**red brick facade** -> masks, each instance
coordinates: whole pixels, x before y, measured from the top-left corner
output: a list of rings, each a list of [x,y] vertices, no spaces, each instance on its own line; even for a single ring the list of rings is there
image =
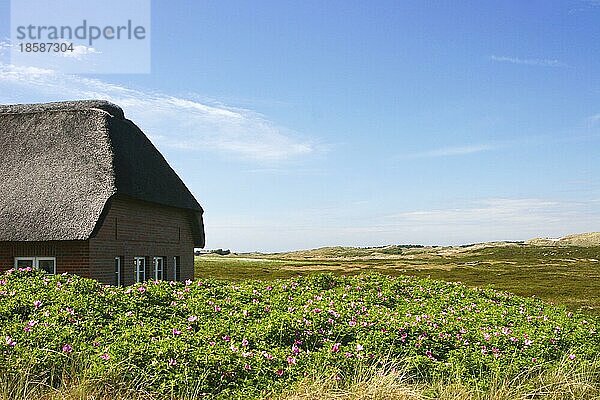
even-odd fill
[[[163,278],[171,281],[174,276],[174,260],[176,256],[180,263],[178,280],[192,279],[194,274],[194,249],[190,211],[117,196],[112,199],[96,233],[89,240],[73,241],[30,242],[0,242],[0,272],[13,267],[15,257],[56,257],[56,273],[68,272],[96,279],[103,283],[116,284],[115,257],[121,257],[121,283],[127,285],[135,282],[135,272],[134,257],[144,257],[146,261],[146,279],[154,279],[153,257],[164,257]]]
[[[57,273],[64,273],[62,272],[74,273],[86,277],[90,277],[89,264],[89,246],[88,241],[80,240],[82,241],[58,241],[36,242],[0,242],[0,272],[14,267],[14,261],[15,257],[56,257]]]

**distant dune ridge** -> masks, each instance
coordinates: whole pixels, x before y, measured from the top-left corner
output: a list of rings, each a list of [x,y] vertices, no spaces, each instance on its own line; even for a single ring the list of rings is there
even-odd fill
[[[596,246],[600,246],[600,232],[592,232],[588,233],[585,233],[568,235],[561,238],[537,238],[529,240],[524,243],[532,245],[553,246],[559,246],[563,245],[590,247]]]

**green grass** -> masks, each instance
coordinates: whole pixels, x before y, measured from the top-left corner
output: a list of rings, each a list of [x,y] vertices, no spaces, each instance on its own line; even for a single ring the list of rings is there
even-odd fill
[[[470,286],[491,287],[525,296],[536,296],[547,301],[565,305],[572,310],[579,310],[600,315],[600,247],[550,246],[535,246],[514,244],[505,246],[450,248],[370,248],[366,249],[344,248],[327,248],[310,251],[275,254],[254,254],[223,256],[202,256],[196,258],[196,276],[233,280],[253,278],[260,279],[271,279],[291,277],[296,275],[327,271],[336,274],[355,274],[365,271],[376,271],[395,276],[408,275],[464,283]]]

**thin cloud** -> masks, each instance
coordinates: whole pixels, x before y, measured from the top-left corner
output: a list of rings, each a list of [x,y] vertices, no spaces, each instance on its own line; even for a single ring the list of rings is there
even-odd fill
[[[556,59],[547,59],[525,58],[512,57],[504,56],[499,56],[493,55],[489,57],[491,61],[523,65],[537,66],[552,67],[566,67],[566,64]]]
[[[598,125],[600,122],[600,114],[596,114],[586,118],[587,125],[590,127]]]
[[[563,219],[569,205],[558,202],[539,199],[499,199],[484,199],[469,207],[413,211],[389,216],[397,221],[418,224],[433,224],[443,226],[460,225],[508,223],[519,224],[539,224],[556,222],[557,218]]]
[[[97,54],[102,54],[102,52],[98,51],[96,48],[83,45],[73,45],[73,51],[60,52],[56,53],[60,56],[80,60],[90,55]]]
[[[250,110],[230,107],[218,104],[205,104],[200,102],[164,94],[134,89],[96,79],[66,74],[51,70],[38,68],[17,66],[0,63],[0,103],[7,103],[66,100],[91,98],[108,100],[121,106],[129,118],[137,123],[151,138],[157,145],[190,150],[226,153],[240,158],[261,161],[277,161],[307,155],[316,150],[312,142],[299,138],[295,132],[278,125],[259,114]]]
[[[600,0],[582,0],[582,2],[592,7],[600,7]]]
[[[467,155],[489,151],[493,150],[497,147],[489,144],[475,144],[477,145],[455,146],[443,147],[430,150],[403,155],[399,158],[406,159],[433,158],[460,156]]]
[[[597,231],[600,212],[594,201],[562,201],[538,198],[490,198],[469,201],[453,207],[414,209],[392,214],[379,213],[370,206],[361,211],[353,207],[311,208],[288,210],[267,216],[248,216],[231,214],[206,218],[212,229],[209,247],[222,247],[232,243],[238,243],[241,251],[273,251],[319,247],[329,245],[365,246],[391,244],[423,244],[446,245],[502,240],[524,240],[536,237],[559,237],[571,233]]]

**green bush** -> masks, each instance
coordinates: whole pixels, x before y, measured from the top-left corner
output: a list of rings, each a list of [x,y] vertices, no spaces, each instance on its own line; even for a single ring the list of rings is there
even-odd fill
[[[76,373],[85,378],[133,382],[146,390],[169,395],[180,395],[191,391],[222,397],[258,397],[284,389],[308,376],[331,370],[333,379],[343,380],[359,368],[393,360],[402,363],[417,381],[459,380],[478,387],[486,387],[491,376],[509,378],[538,365],[553,365],[566,357],[574,363],[590,360],[600,352],[599,320],[567,312],[564,308],[494,290],[471,289],[459,284],[404,277],[393,278],[376,274],[342,277],[325,274],[269,282],[251,281],[233,283],[224,281],[152,282],[121,288],[102,285],[95,281],[71,275],[50,276],[38,271],[22,270],[0,274],[0,371],[7,374],[27,371],[56,388],[67,373]]]

